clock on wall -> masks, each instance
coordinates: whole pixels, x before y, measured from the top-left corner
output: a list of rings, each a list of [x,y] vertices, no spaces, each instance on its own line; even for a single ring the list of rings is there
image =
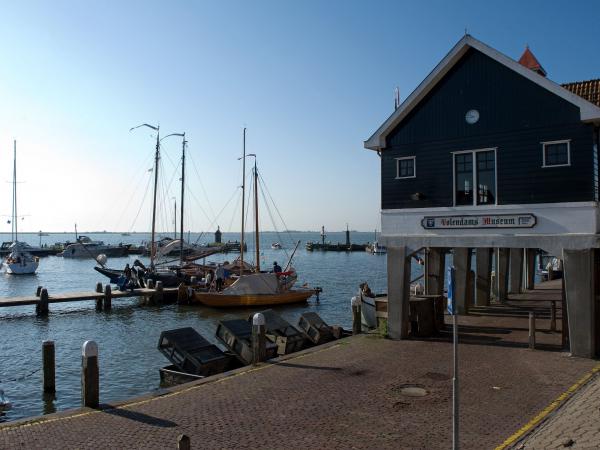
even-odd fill
[[[474,109],[470,109],[465,115],[465,119],[468,124],[474,124],[478,121],[480,116],[478,110]]]

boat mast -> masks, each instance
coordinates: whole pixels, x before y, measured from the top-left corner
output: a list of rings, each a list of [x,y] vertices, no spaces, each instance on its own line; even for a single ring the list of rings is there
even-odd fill
[[[254,161],[254,190],[255,196],[254,200],[255,228],[255,236],[256,258],[256,272],[260,272],[260,260],[259,237],[259,226],[258,203],[258,179],[256,158],[255,156]]]
[[[150,262],[150,267],[152,271],[154,271],[155,243],[155,231],[156,209],[157,195],[158,173],[159,164],[160,156],[160,146],[159,129],[159,125],[154,129],[156,129],[157,133],[155,154],[154,181],[153,206],[152,218],[151,239]]]
[[[181,184],[181,193],[180,230],[180,266],[183,266],[184,256],[184,197],[185,175],[185,150],[187,142],[185,139],[185,133],[183,133],[182,152],[182,161]]]
[[[13,209],[12,214],[13,212],[12,223],[12,239],[15,243],[18,239],[18,234],[17,211],[17,201],[16,178],[16,140],[14,140],[14,154],[13,177]]]
[[[246,127],[244,127],[243,132],[243,151],[242,160],[243,164],[242,177],[242,209],[241,228],[240,251],[240,276],[243,275],[244,257],[244,231],[245,233],[244,224],[244,214],[245,192],[245,173],[246,151],[245,147],[246,145]]]

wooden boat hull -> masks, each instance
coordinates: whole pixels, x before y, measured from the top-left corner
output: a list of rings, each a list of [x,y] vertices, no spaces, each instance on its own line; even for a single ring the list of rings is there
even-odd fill
[[[206,306],[217,307],[261,306],[270,306],[304,302],[315,293],[311,290],[293,290],[276,294],[266,294],[258,295],[252,294],[234,295],[230,295],[214,292],[193,292],[192,302],[200,303]]]

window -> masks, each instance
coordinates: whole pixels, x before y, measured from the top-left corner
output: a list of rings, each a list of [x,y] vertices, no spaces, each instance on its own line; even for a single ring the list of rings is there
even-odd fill
[[[416,158],[417,157],[413,156],[408,157],[396,158],[397,166],[397,170],[396,179],[411,178],[416,178]]]
[[[454,153],[454,198],[455,206],[496,204],[496,154],[495,149],[492,150],[487,149],[483,150],[479,150],[460,152]]]
[[[543,167],[551,167],[570,166],[570,140],[564,140],[562,141],[558,141],[542,142],[543,148]]]

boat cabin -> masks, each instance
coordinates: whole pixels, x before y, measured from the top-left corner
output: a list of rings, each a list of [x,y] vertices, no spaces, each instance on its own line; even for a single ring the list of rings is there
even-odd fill
[[[600,355],[600,307],[597,303],[594,278],[600,267],[598,156],[600,116],[600,80],[561,84],[554,83],[528,47],[518,62],[466,34],[422,82],[394,111],[364,144],[367,149],[375,151],[381,159],[381,241],[388,249],[389,328],[391,337],[403,338],[408,335],[407,303],[411,253],[425,248],[436,262],[427,268],[426,276],[437,291],[443,290],[443,255],[452,249],[457,278],[456,283],[459,313],[467,314],[470,306],[489,303],[491,263],[494,254],[497,272],[495,289],[501,299],[508,293],[532,287],[535,273],[535,256],[540,249],[563,260],[564,264],[571,353],[591,357]],[[466,291],[471,270],[471,251],[476,251],[477,283],[474,300],[470,301]]]

